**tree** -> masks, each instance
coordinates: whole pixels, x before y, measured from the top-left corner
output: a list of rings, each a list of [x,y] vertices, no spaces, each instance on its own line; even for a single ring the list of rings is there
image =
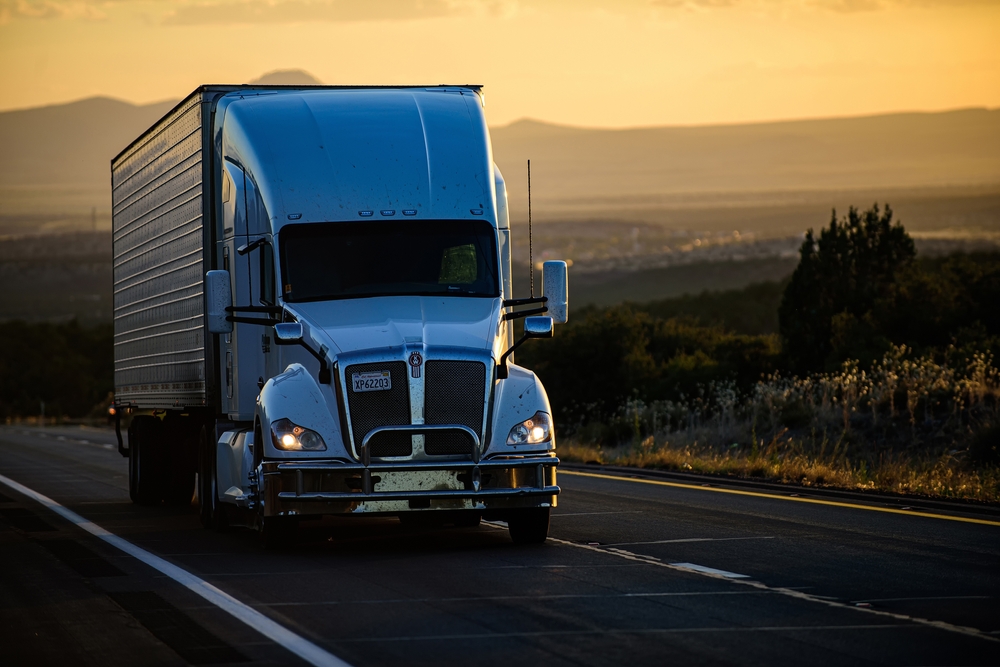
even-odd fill
[[[834,209],[829,227],[821,231],[818,242],[810,228],[800,249],[800,261],[783,296],[779,311],[779,325],[785,359],[791,370],[800,374],[833,368],[846,358],[873,359],[889,344],[877,327],[875,308],[880,296],[884,295],[916,257],[913,241],[900,223],[892,223],[892,209],[886,204],[883,212],[877,204],[862,213],[850,206],[848,215],[838,220]]]

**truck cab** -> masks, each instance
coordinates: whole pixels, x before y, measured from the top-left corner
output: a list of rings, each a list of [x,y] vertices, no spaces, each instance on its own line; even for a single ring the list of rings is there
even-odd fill
[[[215,95],[201,117],[210,134],[205,243],[204,324],[213,381],[200,419],[210,421],[212,435],[199,445],[199,493],[205,524],[239,523],[258,528],[269,542],[282,542],[300,519],[328,515],[392,515],[474,526],[483,517],[505,521],[515,542],[544,542],[550,509],[557,501],[555,438],[551,408],[542,384],[531,371],[513,364],[513,349],[528,339],[549,337],[567,315],[566,263],[545,262],[542,295],[516,301],[512,292],[510,231],[505,183],[493,161],[481,90],[473,85],[420,88],[240,88]],[[524,318],[523,332],[515,337],[515,322]]]

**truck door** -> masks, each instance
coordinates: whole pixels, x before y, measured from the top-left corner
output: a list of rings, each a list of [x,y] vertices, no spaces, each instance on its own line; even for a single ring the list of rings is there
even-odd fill
[[[251,269],[252,262],[258,259],[256,250],[241,254],[239,249],[245,249],[254,239],[248,234],[247,197],[247,179],[242,167],[227,159],[224,163],[222,195],[223,203],[223,240],[220,244],[223,266],[229,271],[234,306],[258,305],[256,295],[260,291],[254,287],[254,277],[258,272]],[[253,419],[256,399],[259,392],[258,381],[266,373],[261,341],[265,327],[254,324],[236,323],[232,333],[223,338],[223,349],[220,355],[221,376],[224,387],[223,409],[233,421],[249,421]]]
[[[249,258],[250,288],[251,300],[254,306],[272,307],[277,305],[276,291],[274,243],[271,234],[269,218],[258,189],[251,176],[247,174],[245,182],[246,188],[248,244],[259,244]],[[262,374],[256,379],[265,381],[279,372],[277,351],[273,348],[274,334],[272,326],[259,326],[258,334],[262,358]],[[264,313],[258,316],[264,319]]]

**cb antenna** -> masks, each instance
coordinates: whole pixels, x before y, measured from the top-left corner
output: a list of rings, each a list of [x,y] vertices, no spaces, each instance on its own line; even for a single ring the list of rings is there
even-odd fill
[[[529,265],[530,287],[530,292],[531,298],[534,298],[534,291],[533,272],[534,266],[533,262],[532,241],[532,227],[531,204],[531,182],[530,159],[527,159],[527,175],[528,197],[528,216],[529,238]]]

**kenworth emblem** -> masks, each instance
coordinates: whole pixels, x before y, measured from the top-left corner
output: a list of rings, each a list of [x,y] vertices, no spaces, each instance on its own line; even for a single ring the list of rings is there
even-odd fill
[[[421,373],[420,367],[421,367],[423,361],[422,356],[419,352],[413,352],[409,357],[408,363],[411,367],[411,376],[414,378],[419,378]]]

